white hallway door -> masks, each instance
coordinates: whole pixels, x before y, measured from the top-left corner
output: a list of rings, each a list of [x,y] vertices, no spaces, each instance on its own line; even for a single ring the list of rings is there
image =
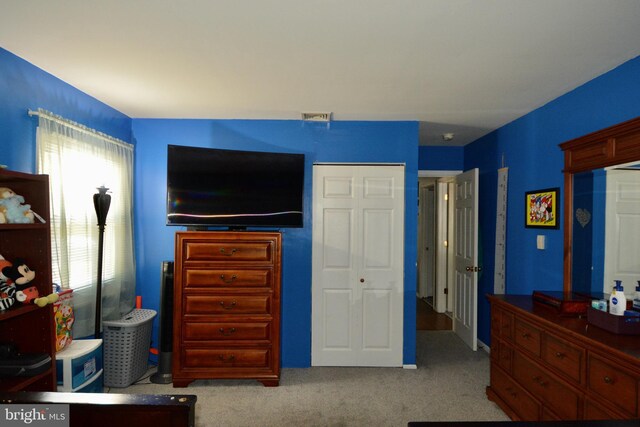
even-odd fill
[[[404,165],[336,165],[313,165],[313,244],[312,267],[312,366],[376,366],[401,367],[403,356],[403,288],[404,230]]]
[[[454,210],[455,245],[454,249],[455,257],[454,301],[453,326],[455,333],[471,348],[475,351],[477,350],[477,277],[479,272],[477,251],[478,237],[478,169],[472,169],[456,176],[455,181]]]

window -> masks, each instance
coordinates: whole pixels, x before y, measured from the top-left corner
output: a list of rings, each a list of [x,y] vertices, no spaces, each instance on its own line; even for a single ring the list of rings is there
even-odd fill
[[[133,308],[135,297],[135,274],[133,256],[132,203],[132,181],[133,149],[130,145],[40,110],[37,138],[38,172],[50,175],[50,190],[53,281],[65,288],[73,289],[75,320],[74,337],[83,337],[93,334],[95,319],[95,286],[97,282],[98,249],[99,233],[93,199],[98,187],[103,185],[109,188],[111,203],[104,233],[102,288],[102,317],[107,320],[118,319]]]

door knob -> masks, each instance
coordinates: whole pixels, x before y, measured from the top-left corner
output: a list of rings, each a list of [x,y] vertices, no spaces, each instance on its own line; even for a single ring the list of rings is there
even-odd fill
[[[364,283],[365,281],[365,279],[364,278],[360,278],[360,283]]]

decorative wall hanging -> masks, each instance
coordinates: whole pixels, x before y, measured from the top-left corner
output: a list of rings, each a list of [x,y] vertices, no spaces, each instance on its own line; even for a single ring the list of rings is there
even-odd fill
[[[559,211],[558,206],[559,188],[552,188],[540,190],[525,192],[525,227],[532,228],[550,228],[557,229],[559,226]]]
[[[581,226],[582,228],[586,227],[588,223],[589,223],[591,218],[591,214],[587,209],[579,208],[577,208],[575,214],[576,218],[578,222]]]

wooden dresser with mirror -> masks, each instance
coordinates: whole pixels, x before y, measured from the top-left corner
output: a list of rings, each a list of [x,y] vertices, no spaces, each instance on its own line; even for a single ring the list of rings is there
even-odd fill
[[[487,390],[488,397],[495,402],[514,420],[534,421],[549,420],[616,419],[640,419],[640,335],[617,335],[589,324],[584,316],[562,316],[555,308],[534,302],[530,295],[491,295],[491,382]],[[614,278],[623,280],[626,293],[631,296],[640,277],[638,271],[640,211],[634,220],[633,213],[640,203],[640,184],[633,184],[640,174],[640,117],[560,144],[565,156],[564,178],[564,294],[600,298],[610,291],[609,281]],[[616,186],[623,189],[624,196],[614,196],[610,189]]]

